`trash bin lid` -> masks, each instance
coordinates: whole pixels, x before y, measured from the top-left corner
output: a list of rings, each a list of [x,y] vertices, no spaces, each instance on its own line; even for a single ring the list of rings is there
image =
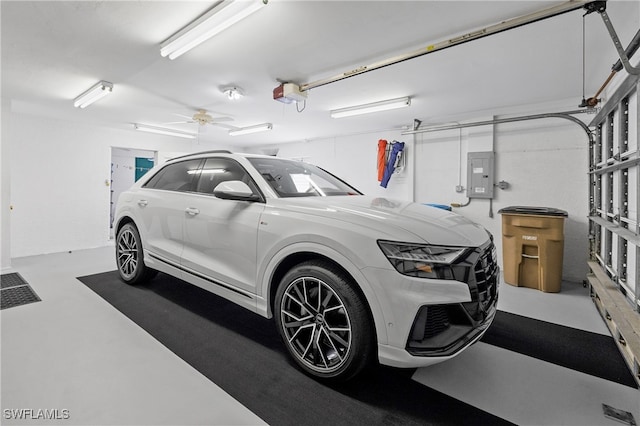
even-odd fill
[[[498,211],[499,214],[511,214],[532,215],[555,216],[568,217],[568,213],[566,211],[554,208],[546,207],[520,206],[512,206],[503,208]]]

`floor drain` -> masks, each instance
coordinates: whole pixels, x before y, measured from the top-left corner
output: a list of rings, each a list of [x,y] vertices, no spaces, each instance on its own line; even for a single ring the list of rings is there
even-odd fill
[[[0,310],[40,301],[42,301],[24,279],[18,273],[0,274]]]
[[[631,426],[635,426],[637,425],[634,418],[632,413],[612,407],[606,404],[602,404],[604,415],[606,417],[620,422]]]

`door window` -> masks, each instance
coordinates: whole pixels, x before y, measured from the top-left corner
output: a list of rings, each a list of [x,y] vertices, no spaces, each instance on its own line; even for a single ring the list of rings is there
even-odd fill
[[[228,181],[241,181],[247,184],[254,193],[258,193],[257,189],[255,184],[244,168],[237,161],[227,158],[218,158],[215,157],[207,159],[202,169],[198,172],[199,178],[196,188],[196,192],[212,195],[215,189],[220,183]]]
[[[163,168],[144,185],[145,188],[149,188],[183,192],[192,191],[193,183],[199,172],[198,168],[203,161],[199,159],[195,159],[171,164]]]

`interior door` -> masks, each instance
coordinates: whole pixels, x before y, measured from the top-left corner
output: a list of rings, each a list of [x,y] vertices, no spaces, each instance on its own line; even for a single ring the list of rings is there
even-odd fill
[[[190,204],[185,211],[183,266],[206,276],[212,280],[227,286],[231,286],[255,293],[257,235],[260,218],[264,208],[264,203],[221,199],[214,196],[212,191],[223,181],[240,180],[246,183],[257,192],[255,185],[243,167],[234,160],[226,158],[208,158],[200,173],[195,195],[189,200]]]

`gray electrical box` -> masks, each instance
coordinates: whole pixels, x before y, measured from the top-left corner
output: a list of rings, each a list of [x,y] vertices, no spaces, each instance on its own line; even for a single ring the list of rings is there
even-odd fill
[[[493,199],[494,165],[494,152],[469,152],[467,158],[467,198],[480,198]]]

